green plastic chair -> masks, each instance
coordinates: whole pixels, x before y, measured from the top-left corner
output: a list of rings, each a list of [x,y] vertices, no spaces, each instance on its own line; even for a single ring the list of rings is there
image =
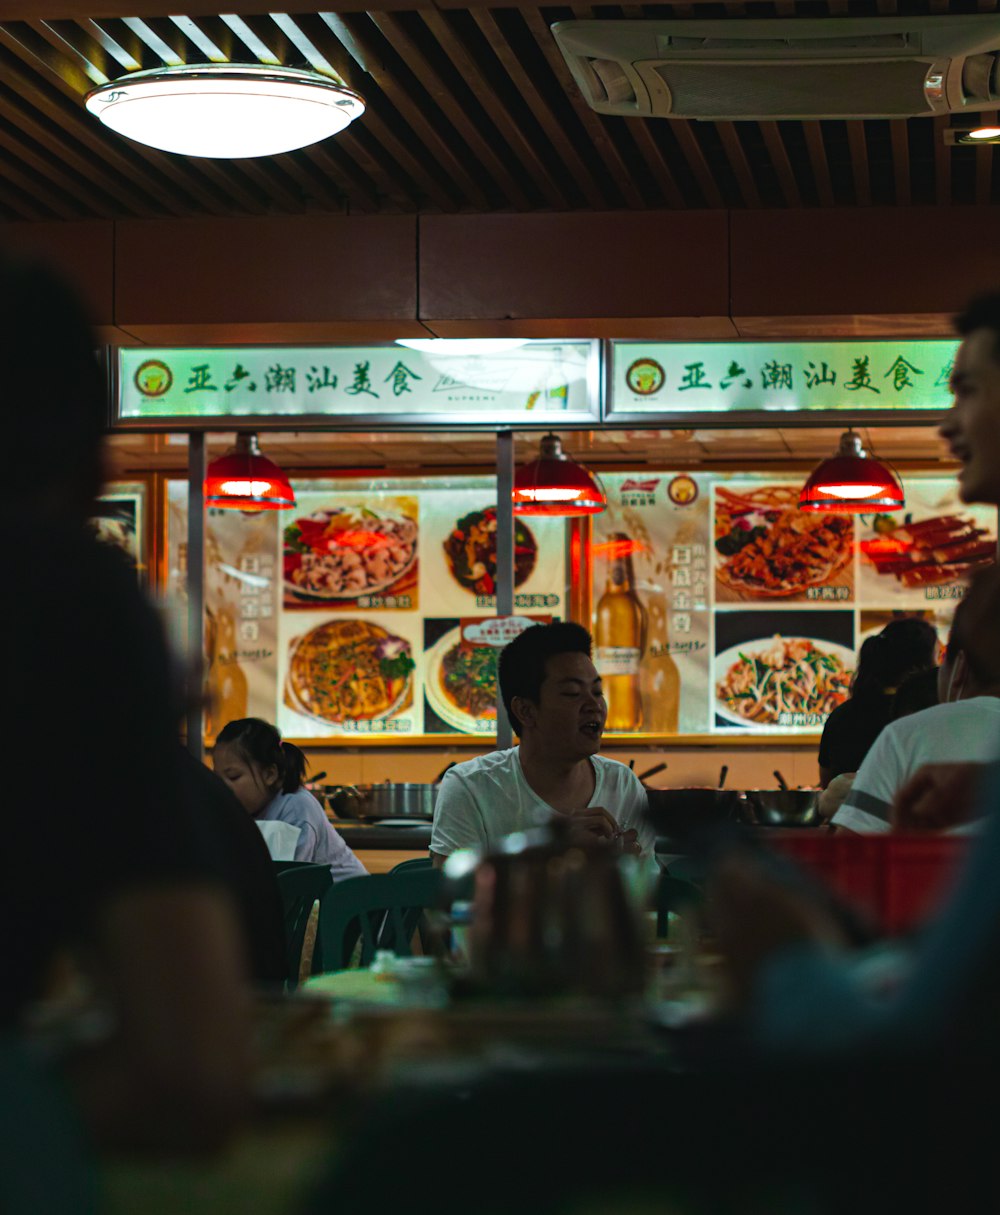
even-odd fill
[[[410,944],[424,910],[436,905],[442,893],[443,881],[441,873],[432,867],[415,868],[399,873],[389,873],[346,879],[331,886],[321,901],[317,950],[320,972],[329,972],[348,968],[360,938],[359,966],[365,967],[371,964],[378,949],[390,949],[400,956],[411,956]]]
[[[418,857],[406,860],[399,863],[390,870],[390,874],[397,874],[401,872],[407,872],[419,870],[433,869],[433,860],[429,857]]]
[[[4,1033],[0,1035],[0,1210],[6,1215],[94,1215],[102,1208],[95,1159],[78,1111],[73,1107],[64,1081],[37,1058],[14,1036]]]
[[[283,903],[286,947],[287,981],[292,987],[298,983],[299,968],[308,919],[315,900],[321,900],[333,883],[329,865],[301,862],[274,862],[277,882]]]

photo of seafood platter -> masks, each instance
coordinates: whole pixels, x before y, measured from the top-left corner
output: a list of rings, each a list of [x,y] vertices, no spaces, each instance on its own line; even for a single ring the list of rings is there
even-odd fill
[[[714,537],[715,597],[719,603],[777,599],[852,601],[854,522],[850,515],[798,510],[798,485],[748,483],[741,486],[720,484],[715,487]]]
[[[325,506],[297,519],[285,527],[283,535],[284,606],[294,608],[314,607],[320,604],[331,608],[374,607],[417,607],[418,510],[416,498],[398,497],[372,506],[354,502]]]
[[[318,625],[290,642],[284,696],[285,706],[318,722],[328,725],[380,721],[405,711],[412,705],[414,662],[411,643],[381,625],[368,620],[349,618],[335,618]]]

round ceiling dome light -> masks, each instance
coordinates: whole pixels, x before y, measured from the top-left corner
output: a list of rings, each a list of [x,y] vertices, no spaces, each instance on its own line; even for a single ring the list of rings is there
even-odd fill
[[[182,155],[226,159],[275,155],[301,148],[335,135],[365,111],[364,99],[335,80],[313,71],[256,64],[210,64],[139,71],[95,88],[86,96],[86,108],[114,132],[149,146]]]

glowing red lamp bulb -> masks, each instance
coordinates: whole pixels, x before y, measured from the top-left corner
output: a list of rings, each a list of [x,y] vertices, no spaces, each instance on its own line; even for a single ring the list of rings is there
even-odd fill
[[[514,515],[577,517],[603,512],[607,506],[607,498],[597,479],[585,467],[574,460],[563,451],[559,437],[550,433],[542,438],[539,457],[516,470],[512,494]]]
[[[209,465],[204,486],[205,501],[207,506],[236,509],[246,512],[289,509],[295,506],[294,492],[287,477],[277,465],[262,454],[255,434],[242,432],[237,435],[236,444],[232,449]]]
[[[808,477],[800,493],[799,508],[804,510],[864,513],[875,511],[882,512],[902,509],[906,504],[901,484],[891,469],[865,451],[859,435],[850,430],[842,436],[836,455],[821,462]]]

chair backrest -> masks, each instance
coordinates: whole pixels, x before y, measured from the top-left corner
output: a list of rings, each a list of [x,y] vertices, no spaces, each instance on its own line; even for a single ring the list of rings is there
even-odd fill
[[[704,901],[704,893],[698,885],[689,880],[675,877],[672,873],[662,872],[659,877],[657,891],[657,937],[665,937],[668,932],[668,917],[670,913],[701,906]]]
[[[332,876],[329,866],[323,864],[275,862],[276,876],[284,909],[287,973],[288,980],[294,986],[298,981],[303,945],[310,912],[316,900],[322,900],[324,893],[332,886]]]
[[[442,874],[431,866],[398,873],[377,874],[343,880],[331,886],[321,900],[318,945],[319,968],[323,973],[347,968],[360,937],[360,966],[370,965],[377,949],[390,949],[401,956],[410,956],[410,944],[423,910],[438,903],[443,883]]]
[[[389,871],[392,874],[397,874],[401,872],[408,872],[416,870],[424,870],[433,868],[433,860],[429,857],[419,857],[408,859],[397,864]]]

